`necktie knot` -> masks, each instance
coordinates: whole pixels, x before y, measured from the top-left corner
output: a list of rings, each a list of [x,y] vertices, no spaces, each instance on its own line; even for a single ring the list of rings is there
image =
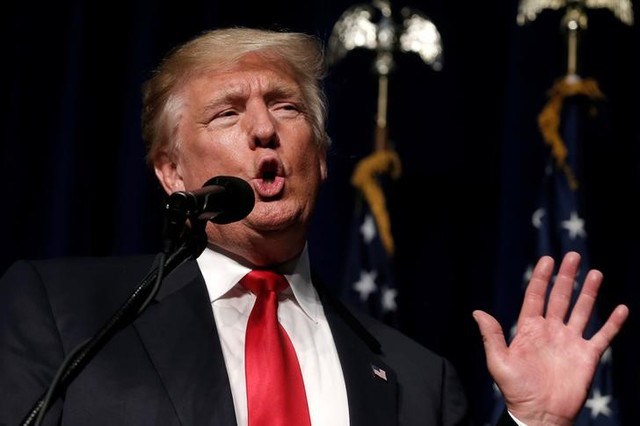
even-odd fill
[[[285,289],[288,285],[288,283],[284,276],[271,270],[253,270],[244,276],[241,280],[242,285],[256,295],[269,291],[277,293]]]

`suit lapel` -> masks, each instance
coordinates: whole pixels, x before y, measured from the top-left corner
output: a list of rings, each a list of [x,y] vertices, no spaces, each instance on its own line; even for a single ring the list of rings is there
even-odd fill
[[[341,362],[347,390],[351,426],[392,426],[397,424],[398,414],[397,399],[398,401],[396,375],[392,369],[383,362],[372,346],[372,340],[377,343],[359,324],[356,328],[351,323],[356,320],[352,317],[344,318],[344,307],[334,305],[335,301],[329,303],[325,300],[325,313],[329,322]]]
[[[189,261],[175,270],[164,281],[154,304],[150,305],[134,324],[171,399],[181,423],[187,425],[210,425],[235,424],[236,422],[230,386],[205,284],[195,261]]]
[[[173,403],[181,424],[216,425],[236,424],[234,406],[221,348],[205,284],[195,261],[188,261],[173,271],[164,281],[155,300],[134,323],[136,329]],[[394,371],[382,361],[377,341],[349,314],[341,304],[319,289],[341,362],[347,390],[351,426],[397,426],[398,410],[397,380]]]

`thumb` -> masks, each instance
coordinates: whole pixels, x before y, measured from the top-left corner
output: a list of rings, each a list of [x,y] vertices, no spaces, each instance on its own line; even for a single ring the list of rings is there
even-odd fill
[[[506,358],[507,348],[506,342],[502,328],[496,319],[486,312],[479,310],[475,310],[472,314],[478,326],[483,339],[483,343],[488,364],[491,365],[500,360]]]

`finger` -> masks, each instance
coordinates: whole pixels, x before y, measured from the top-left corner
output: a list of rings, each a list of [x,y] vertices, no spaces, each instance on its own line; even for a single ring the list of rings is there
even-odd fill
[[[602,273],[597,270],[590,270],[586,277],[577,300],[567,323],[568,326],[577,330],[582,334],[588,324],[589,318],[592,314],[594,306],[596,302],[597,296],[603,277]]]
[[[538,260],[526,289],[522,306],[518,319],[518,324],[525,318],[541,316],[544,314],[544,308],[545,304],[547,287],[553,271],[554,261],[550,256],[543,256]]]
[[[601,355],[611,343],[613,339],[618,333],[627,319],[630,311],[626,305],[618,305],[611,314],[605,323],[590,340],[591,343],[598,351]]]
[[[564,322],[568,312],[569,307],[571,303],[574,283],[580,262],[580,255],[576,252],[571,251],[565,254],[552,287],[549,297],[546,314],[546,318],[555,319]]]
[[[478,325],[481,334],[483,339],[483,343],[487,359],[487,363],[504,359],[507,353],[507,346],[502,328],[496,319],[486,312],[479,310],[475,310],[472,314],[474,319]]]

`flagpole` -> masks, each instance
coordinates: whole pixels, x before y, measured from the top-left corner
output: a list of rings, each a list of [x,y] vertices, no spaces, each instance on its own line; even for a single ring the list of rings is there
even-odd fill
[[[578,72],[578,48],[581,31],[587,28],[587,16],[584,10],[582,1],[568,2],[565,14],[562,20],[562,26],[567,34],[567,71],[566,78],[574,81],[580,79]]]
[[[395,67],[394,55],[397,51],[416,53],[435,70],[441,69],[442,48],[440,35],[435,25],[421,13],[411,8],[402,8],[403,19],[396,23],[389,0],[374,0],[369,4],[357,4],[348,8],[334,25],[328,44],[328,66],[333,65],[354,49],[368,49],[376,52],[372,69],[377,78],[377,100],[371,152],[357,162],[351,176],[351,184],[357,191],[345,269],[345,296],[350,302],[391,325],[396,325],[396,288],[393,261],[395,246],[391,228],[391,219],[386,202],[387,178],[397,180],[401,174],[401,161],[390,140],[388,119],[390,75]]]
[[[381,151],[389,148],[388,138],[387,117],[388,95],[388,75],[384,74],[379,74],[378,81],[378,96],[376,118],[376,127],[374,147],[374,151]]]

